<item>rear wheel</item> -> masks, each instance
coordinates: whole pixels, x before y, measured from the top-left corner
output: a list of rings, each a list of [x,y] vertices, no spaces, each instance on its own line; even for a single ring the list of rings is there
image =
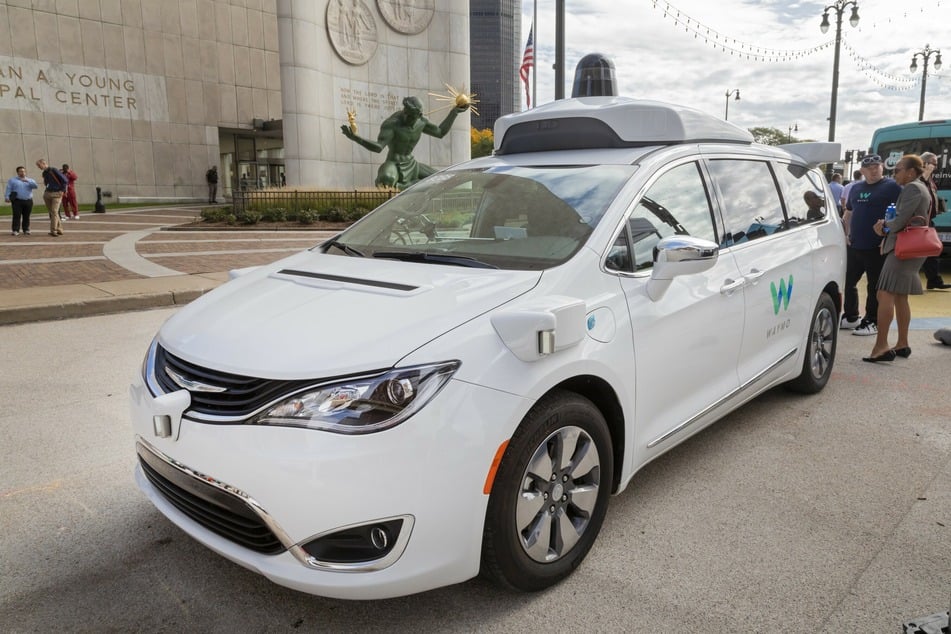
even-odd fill
[[[834,363],[837,343],[838,325],[835,305],[828,293],[822,293],[814,311],[808,336],[801,374],[787,384],[790,390],[810,394],[820,392],[829,380]]]
[[[523,591],[537,591],[551,586],[570,574],[583,560],[596,538],[604,519],[612,486],[613,462],[610,434],[602,413],[589,400],[572,393],[560,392],[545,398],[530,411],[511,439],[500,464],[488,504],[483,541],[482,573],[501,585]]]

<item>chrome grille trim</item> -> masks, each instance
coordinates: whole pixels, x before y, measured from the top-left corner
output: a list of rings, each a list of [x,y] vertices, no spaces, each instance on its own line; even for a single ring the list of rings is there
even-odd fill
[[[148,480],[167,501],[193,521],[207,529],[237,544],[263,554],[278,554],[292,548],[294,543],[285,532],[261,506],[256,500],[243,491],[188,467],[166,455],[139,437],[137,444],[137,451],[140,456],[140,462]],[[231,499],[233,503],[247,509],[248,513],[256,518],[273,536],[280,548],[271,547],[266,550],[252,547],[233,538],[233,535],[212,523],[203,520],[199,513],[189,511],[153,480],[155,476],[146,472],[145,465],[154,470],[154,466],[146,462],[147,456],[143,456],[142,452],[146,452],[159,461],[193,483],[196,488],[208,487],[217,491],[219,495]],[[171,480],[159,474],[163,480],[189,496],[204,499],[206,504],[211,504],[232,513],[236,512],[223,504],[214,502],[209,497],[197,495],[188,491]]]

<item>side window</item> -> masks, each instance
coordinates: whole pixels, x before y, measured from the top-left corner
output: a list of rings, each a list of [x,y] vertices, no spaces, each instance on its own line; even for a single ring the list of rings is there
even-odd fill
[[[790,164],[778,164],[776,167],[777,175],[787,193],[787,215],[790,226],[825,219],[828,209],[824,197],[825,189],[820,178],[816,173],[802,166]]]
[[[768,163],[764,161],[732,159],[715,159],[708,162],[710,171],[718,185],[723,198],[726,234],[720,245],[728,246],[767,236],[787,228],[779,191]]]
[[[649,188],[632,211],[626,229],[612,248],[607,263],[608,269],[641,271],[652,268],[654,248],[661,239],[673,235],[689,235],[706,239],[715,242],[716,238],[708,194],[697,163],[689,163],[674,168],[662,174]]]

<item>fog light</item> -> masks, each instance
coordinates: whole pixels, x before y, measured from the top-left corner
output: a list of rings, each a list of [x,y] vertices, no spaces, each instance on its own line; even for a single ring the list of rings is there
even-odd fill
[[[383,558],[390,553],[402,529],[404,519],[395,519],[345,529],[325,535],[303,545],[303,550],[320,562],[339,564],[368,562]]]

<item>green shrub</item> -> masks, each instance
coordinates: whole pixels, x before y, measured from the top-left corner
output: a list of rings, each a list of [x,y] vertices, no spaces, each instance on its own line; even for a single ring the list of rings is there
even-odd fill
[[[317,219],[317,214],[314,210],[307,209],[299,211],[296,215],[296,218],[299,223],[303,225],[310,225],[314,223]]]
[[[260,221],[262,217],[262,213],[257,211],[251,210],[247,210],[239,216],[238,219],[242,224],[248,225],[252,225],[256,224]]]
[[[344,208],[337,206],[333,206],[320,211],[320,215],[321,219],[331,222],[341,222],[346,220],[347,212]]]
[[[200,216],[203,221],[210,222],[222,222],[227,220],[228,215],[234,213],[231,207],[221,207],[219,208],[210,208],[202,210]]]
[[[357,221],[370,212],[370,210],[364,207],[358,206],[350,210],[345,214],[345,220],[353,222]]]
[[[261,220],[265,222],[283,222],[287,220],[287,210],[283,208],[272,208],[265,209],[261,214]]]

